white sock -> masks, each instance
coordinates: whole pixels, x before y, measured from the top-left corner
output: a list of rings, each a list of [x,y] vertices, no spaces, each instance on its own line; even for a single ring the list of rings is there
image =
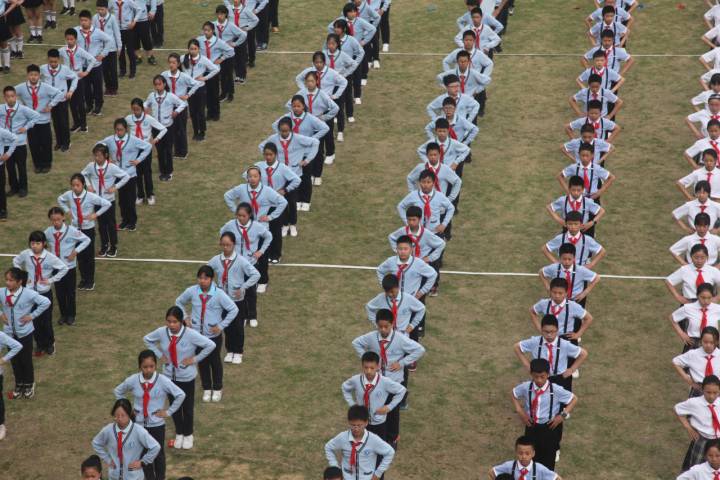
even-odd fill
[[[49,10],[45,10],[43,13],[44,15],[45,21],[50,21],[51,19],[51,12]]]
[[[38,28],[34,26],[30,26],[29,29],[31,37],[35,37],[36,35],[36,28]]]
[[[8,48],[3,48],[1,49],[0,50],[0,61],[4,67],[10,67],[10,49]]]
[[[16,52],[22,52],[23,50],[23,42],[24,38],[22,34],[21,35],[15,38]]]
[[[65,8],[69,8],[69,5],[68,0],[63,0],[63,7]]]
[[[75,7],[75,0],[69,0],[70,7],[73,8]]]
[[[43,27],[38,27],[40,26],[36,27],[36,36],[42,36],[43,31]]]
[[[50,20],[52,21],[56,21],[57,19],[57,12],[55,11],[50,11]]]

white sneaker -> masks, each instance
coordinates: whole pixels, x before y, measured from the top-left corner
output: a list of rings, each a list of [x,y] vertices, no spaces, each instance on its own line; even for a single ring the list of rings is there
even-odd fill
[[[6,428],[4,424],[2,425],[0,425],[0,441],[6,438]]]
[[[348,117],[348,123],[355,123],[355,119],[354,116],[352,116]],[[355,99],[358,100],[360,99]],[[356,102],[357,104],[357,101]]]
[[[336,124],[338,123],[338,120],[336,116],[333,120],[333,123]]]
[[[374,60],[373,63],[373,68],[376,69],[380,69],[380,64],[379,60]]]
[[[229,352],[228,352],[224,358],[224,362],[227,363],[231,363],[233,359],[234,354]]]
[[[324,162],[326,165],[330,165],[334,163],[335,157],[335,155],[329,155],[331,156],[326,156]]]
[[[354,103],[357,105],[361,105],[362,103],[362,99],[358,97],[354,99]]]
[[[572,375],[573,380],[574,379],[576,379],[580,378],[580,372],[579,370],[575,370]]]
[[[188,435],[183,438],[182,447],[184,449],[192,449],[194,444],[194,440],[193,435]]]
[[[344,142],[344,133],[342,132],[338,132],[337,137],[337,142],[341,142],[340,143]]]
[[[216,391],[212,391],[212,395],[211,400],[216,403],[221,401],[222,397],[222,391],[220,390]]]
[[[361,85],[363,86],[367,86],[368,81],[366,80],[368,79],[362,79],[361,81]],[[372,67],[372,64],[370,64],[370,67]]]
[[[144,200],[142,199],[144,198],[136,198],[135,204],[138,205],[142,205]]]
[[[249,322],[250,327],[255,328],[258,326],[258,322],[257,319],[250,319]]]
[[[210,390],[205,390],[203,393],[202,401],[205,402],[209,402],[211,401],[212,391]]]
[[[148,205],[150,206],[154,206],[156,203],[156,199],[154,195],[148,198]]]
[[[314,185],[318,186],[322,185],[322,179],[323,178],[319,177],[317,178],[316,179]],[[310,208],[306,209],[309,210],[309,209]]]
[[[256,292],[260,294],[265,293],[267,288],[267,284],[259,284],[258,283]],[[252,323],[252,320],[251,321]]]
[[[370,70],[373,66],[373,62],[372,61],[368,61],[368,67]]]
[[[560,451],[559,449],[556,453],[555,460],[556,463],[559,462],[560,458]]]
[[[303,202],[297,202],[297,210],[300,211],[304,211],[305,209],[305,205],[307,205]],[[311,179],[311,184],[314,184],[314,180]]]
[[[234,354],[233,357],[232,363],[235,364],[241,364],[242,362],[243,355],[241,354]]]
[[[289,226],[283,226],[281,232],[282,237],[286,237],[288,233],[289,229]]]
[[[177,434],[175,438],[174,447],[176,449],[181,449],[183,445],[184,441],[184,436],[182,435]]]
[[[382,52],[389,52],[389,46],[390,48],[389,44],[385,43],[386,44],[383,44],[382,48]]]
[[[295,225],[291,225],[289,228],[289,232],[291,237],[297,237],[298,233],[297,229]]]
[[[309,212],[311,208],[311,203],[306,203],[305,206],[304,211]],[[318,185],[322,184],[321,183],[321,182],[317,184]]]

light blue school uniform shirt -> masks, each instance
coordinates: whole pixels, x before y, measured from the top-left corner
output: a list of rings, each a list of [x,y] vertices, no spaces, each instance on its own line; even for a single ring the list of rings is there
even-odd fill
[[[220,235],[226,232],[232,232],[236,238],[235,250],[247,260],[252,266],[258,262],[253,253],[260,251],[263,255],[272,241],[272,235],[266,226],[260,222],[255,220],[249,220],[247,224],[241,224],[236,218],[227,222],[220,230]]]
[[[366,390],[369,390],[367,407],[370,413],[370,425],[379,425],[384,424],[387,418],[387,414],[378,413],[378,409],[386,405],[386,401],[389,395],[394,395],[388,406],[391,411],[400,404],[407,390],[402,384],[376,373],[372,381],[369,381],[364,374],[359,374],[355,375],[343,382],[341,389],[344,397],[349,406],[358,405],[365,405],[364,398]]]
[[[253,12],[252,8],[249,8],[249,1],[244,7],[241,0],[238,0],[238,4],[236,6],[234,1],[224,0],[225,5],[229,11],[229,18],[234,24],[242,29],[246,32],[255,28],[259,22],[258,18]]]
[[[111,13],[117,18],[120,30],[128,30],[131,23],[135,22],[140,15],[141,15],[140,10],[145,10],[144,3],[140,6],[133,0],[110,0],[108,6]]]
[[[370,5],[368,1],[363,1],[358,8],[358,17],[370,23],[373,27],[378,28],[381,20],[380,14]]]
[[[212,283],[207,292],[203,292],[198,285],[192,286],[187,289],[177,297],[175,304],[184,311],[185,318],[191,318],[193,328],[209,338],[214,338],[222,334],[210,331],[211,327],[219,327],[223,330],[228,326],[237,315],[238,308],[230,297],[223,291],[218,288]],[[203,314],[202,301],[203,295],[206,299],[206,307]],[[186,307],[187,303],[191,305],[191,310],[189,313]]]
[[[321,70],[317,70],[314,65],[306,68],[296,76],[295,81],[299,89],[303,89],[305,77],[308,73],[315,72],[319,80],[318,87],[328,95],[331,99],[336,100],[340,98],[347,87],[348,81],[338,70],[331,68],[327,65]],[[350,59],[345,55],[348,60]]]
[[[543,425],[548,423],[561,412],[561,406],[570,403],[575,396],[561,386],[548,381],[539,389],[531,380],[520,384],[513,389],[513,395],[524,407],[525,412],[536,425]],[[536,416],[537,420],[535,422],[531,410],[531,405],[533,401],[540,394],[537,406]]]
[[[412,256],[405,262],[401,261],[399,257],[396,255],[387,259],[379,265],[376,273],[379,284],[382,284],[382,279],[388,274],[399,276],[400,290],[413,296],[417,294],[425,295],[431,291],[437,277],[437,272],[430,266],[421,259]]]
[[[525,467],[518,462],[512,460],[493,467],[494,475],[507,474],[512,475],[513,480],[517,480],[524,476],[525,479],[530,480],[554,480],[558,478],[558,475],[543,465],[531,460],[529,464]],[[525,475],[522,471],[526,471]]]
[[[426,170],[430,170],[434,172],[437,178],[436,189],[446,195],[448,199],[452,202],[456,199],[460,192],[462,184],[462,180],[448,165],[441,163],[434,167],[428,162],[417,164],[407,176],[407,184],[409,192],[413,192],[419,189],[418,184],[421,173]]]
[[[182,389],[175,385],[170,378],[156,371],[149,379],[145,379],[142,373],[136,373],[129,376],[121,383],[115,387],[113,392],[116,399],[127,398],[132,400],[135,417],[135,421],[147,428],[165,426],[165,418],[156,416],[157,411],[164,409],[166,399],[172,395],[173,399],[166,411],[168,417],[172,416],[181,406],[186,396]],[[148,416],[144,416],[144,393],[147,388],[149,395],[149,401],[147,406]]]
[[[358,65],[362,62],[365,54],[363,47],[357,39],[350,35],[346,34],[340,37],[340,48],[343,52],[348,54],[353,61]],[[329,63],[331,67],[333,66]]]
[[[117,165],[107,160],[102,166],[93,161],[89,163],[81,172],[86,180],[86,185],[89,185],[96,194],[111,202],[115,202],[115,192],[108,192],[108,189],[114,187],[117,189],[122,188],[131,178],[127,172]]]
[[[95,452],[108,466],[108,476],[110,480],[143,480],[145,477],[142,469],[134,470],[129,469],[130,463],[140,460],[144,466],[151,465],[161,450],[159,443],[140,425],[131,421],[123,430],[115,423],[108,424],[93,438],[92,445]],[[122,463],[118,450],[119,438],[122,438]]]
[[[423,303],[410,294],[401,292],[396,297],[392,297],[383,292],[372,298],[365,307],[369,322],[375,324],[377,312],[383,309],[393,310],[394,305],[396,314],[393,322],[394,328],[402,334],[406,335],[405,331],[409,325],[416,329],[424,317],[426,309]]]
[[[600,189],[598,181],[607,181],[611,173],[598,164],[590,163],[589,166],[585,167],[580,163],[575,163],[564,168],[562,172],[564,177],[567,178],[574,176],[578,176],[584,179],[587,177],[589,183],[589,187],[584,189],[584,195],[590,196],[597,192]]]
[[[255,164],[261,171],[261,180],[262,184],[277,191],[283,189],[287,192],[295,190],[300,186],[301,181],[300,177],[293,172],[288,166],[276,160],[272,165],[268,165],[266,161],[260,161]]]
[[[404,382],[404,368],[419,360],[425,354],[425,348],[419,343],[400,333],[396,330],[392,330],[387,337],[383,337],[378,331],[373,331],[355,338],[351,344],[360,358],[366,352],[371,351],[376,353],[380,356],[381,362],[381,374],[399,383]],[[395,363],[399,363],[403,368],[396,371],[391,371],[389,366]]]
[[[426,194],[419,190],[410,193],[398,204],[397,209],[399,215],[403,222],[407,223],[406,212],[407,208],[411,206],[419,206],[423,213],[421,222],[424,227],[434,232],[440,224],[447,226],[451,221],[455,211],[455,207],[452,203],[443,193],[433,189],[430,193]],[[428,203],[430,211],[428,216],[425,207]]]
[[[466,94],[459,94],[456,99],[456,113],[471,122],[473,121],[478,114],[480,106],[478,102],[471,96]],[[442,109],[442,101],[450,95],[447,92],[435,98],[426,108],[426,111],[432,120],[445,115]]]
[[[59,64],[57,68],[51,68],[48,64],[40,65],[41,78],[42,82],[60,91],[62,95],[62,97],[59,103],[66,101],[64,96],[69,92],[75,92],[79,79],[75,71],[63,64]]]
[[[137,0],[136,21],[139,22],[149,21],[149,14],[155,15],[157,10],[157,0]]]
[[[238,26],[233,23],[230,19],[227,19],[223,24],[217,20],[212,22],[215,28],[215,32],[218,38],[227,43],[232,49],[245,43],[247,36],[246,32]]]
[[[573,98],[582,105],[581,110],[585,113],[587,110],[587,106],[590,101],[596,100],[600,101],[602,105],[601,110],[601,116],[606,116],[608,113],[608,103],[614,103],[618,101],[618,97],[610,90],[601,87],[599,91],[596,93],[591,92],[589,88],[585,87],[576,93]]]
[[[408,226],[404,226],[391,233],[388,238],[392,250],[396,252],[397,246],[397,240],[402,236],[409,236],[413,243],[413,255],[422,259],[427,257],[431,263],[439,259],[446,246],[446,242],[434,233],[423,227],[419,226],[417,231],[413,233]]]
[[[158,358],[166,357],[167,361],[164,366],[164,374],[171,378],[174,382],[188,382],[194,380],[197,375],[197,364],[206,358],[215,348],[215,343],[209,338],[197,331],[182,325],[177,334],[172,334],[168,327],[159,327],[142,338],[145,346],[154,352]],[[173,364],[169,349],[173,337],[177,337],[176,343],[177,357],[177,365]],[[182,365],[183,359],[195,357],[195,363],[188,365]]]
[[[13,258],[13,266],[25,271],[29,275],[25,287],[37,291],[38,293],[45,294],[51,291],[52,284],[61,280],[68,273],[68,267],[61,259],[44,249],[37,257],[29,248],[22,251]],[[40,279],[36,275],[36,268],[40,267]],[[43,279],[48,283],[41,283]]]
[[[234,49],[225,42],[214,35],[208,39],[203,35],[196,38],[200,45],[200,54],[214,62],[219,60],[222,61],[234,57],[235,53]],[[208,49],[210,54],[208,56]]]
[[[115,135],[108,136],[101,141],[109,149],[109,158],[132,178],[137,176],[136,166],[129,162],[136,160],[140,162],[144,161],[150,154],[152,150],[152,145],[147,142],[136,137],[127,132],[124,137],[119,137]]]
[[[314,115],[306,112],[303,112],[300,116],[296,116],[292,111],[287,114],[280,117],[271,125],[274,132],[278,133],[278,130],[279,121],[283,118],[289,118],[293,123],[293,132],[320,140],[329,132],[329,128],[327,124]]]
[[[234,301],[239,301],[243,299],[244,293],[239,295],[235,292],[239,290],[245,291],[257,284],[260,278],[260,274],[256,268],[244,257],[233,250],[233,254],[229,257],[225,257],[222,253],[212,258],[207,264],[215,271],[216,285],[229,296]],[[242,238],[238,239],[236,237],[236,241],[243,241]],[[225,273],[227,269],[227,276]]]
[[[552,210],[558,214],[563,219],[565,219],[568,212],[577,211],[581,213],[582,217],[582,223],[586,223],[590,220],[590,215],[597,215],[601,207],[593,200],[585,196],[584,195],[577,199],[572,198],[570,195],[563,195],[552,202],[551,206]]]
[[[427,163],[429,160],[427,156],[427,147],[429,143],[437,143],[440,147],[440,162],[450,168],[453,164],[458,165],[466,160],[471,151],[469,147],[457,140],[453,140],[449,135],[444,142],[439,139],[440,138],[435,137],[431,140],[424,143],[418,147],[417,152],[421,160]]]
[[[51,301],[47,298],[34,290],[24,287],[20,287],[12,294],[7,287],[0,288],[0,300],[2,303],[2,311],[7,322],[3,324],[3,329],[4,333],[15,338],[23,338],[34,332],[34,321],[29,321],[24,324],[21,320],[24,316],[29,315],[33,320],[40,315],[51,306]]]
[[[8,158],[13,154],[16,149],[18,137],[9,130],[4,128],[0,127],[0,167],[6,162],[1,158],[4,154],[8,156]]]
[[[289,166],[296,175],[302,177],[302,161],[311,162],[316,158],[320,143],[318,139],[298,134],[291,132],[287,138],[283,138],[279,133],[271,135],[259,144],[258,148],[261,154],[266,143],[270,142],[276,144],[278,155],[278,160]]]
[[[494,66],[494,62],[480,49],[473,47],[471,51],[467,51],[470,55],[470,67],[489,77],[491,77]],[[443,59],[443,71],[447,71],[456,68],[457,64],[457,53],[466,50],[462,47],[454,50]]]
[[[90,63],[89,68],[93,69],[101,66],[101,61],[95,58],[99,56],[106,57],[110,52],[114,45],[114,41],[109,35],[92,26],[89,31],[84,31],[77,25],[75,29],[77,33],[77,46],[86,51],[93,57],[93,62]]]
[[[326,122],[330,121],[338,115],[339,108],[336,102],[325,92],[321,89],[317,88],[312,93],[303,87],[302,89],[295,94],[301,96],[305,99],[305,103],[307,111],[322,120]],[[286,104],[286,110],[291,113],[292,110],[292,98]]]
[[[347,430],[340,433],[326,443],[324,449],[329,466],[340,467],[343,473],[343,480],[370,480],[374,477],[381,478],[390,466],[395,454],[394,449],[377,435],[366,430],[359,442],[355,440],[351,431]],[[354,449],[356,457],[352,468],[350,459]],[[377,462],[378,457],[383,457],[378,466]],[[339,463],[337,457],[338,453],[342,459]]]
[[[53,252],[66,264],[69,269],[75,268],[77,263],[76,258],[70,260],[69,255],[74,251],[78,254],[90,245],[90,239],[84,233],[74,226],[63,223],[59,230],[52,226],[46,228],[45,233],[48,243],[48,249]],[[55,247],[59,243],[59,249]]]
[[[6,347],[7,352],[2,358],[5,363],[9,362],[10,360],[22,350],[22,344],[5,333],[0,330],[0,352]],[[0,379],[3,375],[3,367],[4,366],[0,365]]]
[[[581,232],[575,236],[571,236],[569,232],[564,232],[557,235],[547,242],[545,246],[551,252],[557,253],[562,244],[571,243],[575,245],[576,249],[576,265],[584,265],[588,263],[593,255],[597,255],[603,248],[594,238]]]
[[[120,26],[116,17],[112,13],[108,12],[105,16],[102,16],[97,13],[92,17],[92,24],[94,28],[98,29],[108,35],[111,39],[111,43],[109,47],[109,52],[120,52],[122,45],[122,41],[120,31]]]
[[[189,56],[188,61],[188,65],[186,68],[184,63],[187,56],[189,55],[183,55],[181,58],[181,66],[182,70],[196,80],[203,82],[204,87],[204,82],[216,76],[220,71],[220,67],[212,62],[211,60],[204,56],[200,55],[196,57]]]
[[[436,77],[436,81],[440,86],[444,86],[444,78],[449,75],[455,75],[460,79],[461,89],[461,93],[472,95],[477,95],[484,91],[491,81],[491,77],[481,73],[479,71],[469,67],[463,73],[457,66],[454,69],[448,70],[441,73]]]
[[[334,29],[333,25],[336,20],[345,20],[348,25],[348,31],[361,45],[365,45],[372,40],[376,32],[376,28],[373,24],[358,16],[353,21],[343,16],[340,16],[328,24],[328,33],[334,33]]]
[[[473,24],[469,25],[467,29],[459,31],[454,40],[456,45],[461,48],[463,47],[463,36],[464,32],[469,30],[474,32],[476,36],[475,47],[488,51],[496,47],[501,43],[501,39],[491,27],[486,26],[484,22],[479,27],[475,27]],[[476,38],[479,37],[479,42]]]
[[[496,19],[493,15],[483,15],[482,20],[483,24],[488,26],[493,29],[494,32],[499,35],[504,29],[504,27],[501,22]],[[472,28],[472,16],[470,11],[467,11],[455,21],[458,27],[461,32],[464,32]]]
[[[463,117],[459,116],[455,113],[452,118],[448,118],[444,113],[437,118],[445,118],[450,123],[450,137],[468,146],[469,146],[476,137],[479,131],[478,127]],[[434,141],[435,137],[435,124],[436,120],[432,120],[425,126],[425,132],[429,140]],[[456,138],[452,137],[454,133]]]
[[[78,42],[73,49],[66,46],[59,49],[61,59],[63,64],[77,74],[81,72],[85,72],[95,67],[96,59],[89,53],[80,47]]]
[[[566,340],[557,336],[553,342],[547,342],[543,336],[534,336],[524,340],[519,343],[521,351],[526,353],[530,353],[532,359],[544,359],[549,361],[552,353],[552,362],[550,362],[550,376],[561,375],[568,367],[570,360],[578,357],[581,352],[581,348]]]
[[[346,51],[336,50],[334,53],[329,51],[326,44],[323,47],[323,51],[328,68],[336,70],[342,77],[347,77],[353,73],[357,68],[362,58],[362,54],[358,60],[353,58],[352,54],[353,50],[350,42],[346,47]],[[303,82],[299,85],[301,89],[304,84],[304,76]],[[351,53],[346,53],[347,50]]]
[[[39,117],[34,124],[48,124],[51,119],[51,112],[44,109],[48,108],[52,108],[62,101],[64,97],[61,91],[43,82],[39,82],[35,85],[32,85],[28,82],[24,82],[14,87],[16,91],[19,102],[27,107],[32,109],[38,113]],[[36,93],[37,99],[36,105],[33,100],[33,88]]]
[[[91,220],[90,216],[94,214],[99,217],[112,206],[111,202],[101,197],[94,193],[84,190],[78,196],[70,189],[58,197],[57,201],[59,206],[67,213],[70,212],[72,219],[72,225],[82,230],[91,229],[95,227],[95,220]],[[80,200],[80,212],[82,215],[82,224],[78,224],[78,207],[76,199]]]
[[[155,119],[154,117],[143,112],[140,117],[136,117],[133,113],[125,117],[130,133],[141,140],[148,141],[154,138],[154,139],[159,140],[165,136],[167,132],[167,128]],[[153,130],[157,131],[156,135],[153,138]]]
[[[547,314],[552,314],[557,318],[559,325],[559,335],[562,336],[574,332],[574,324],[576,319],[583,320],[587,313],[585,309],[573,300],[566,300],[557,305],[551,298],[543,298],[533,305],[533,311],[539,316],[543,316]]]
[[[165,79],[170,90],[169,93],[173,94],[178,97],[186,96],[190,97],[201,87],[205,84],[204,83],[194,79],[189,75],[179,70],[173,75],[169,69],[161,73]],[[181,98],[180,100],[184,102]]]
[[[592,282],[597,278],[597,274],[585,267],[573,264],[570,269],[565,269],[561,263],[554,263],[543,267],[542,273],[544,277],[549,280],[556,278],[561,278],[565,279],[570,278],[570,290],[572,299],[576,298],[585,288],[585,282]]]
[[[249,184],[241,184],[236,186],[225,192],[224,197],[224,201],[234,215],[238,204],[244,202],[251,205],[253,212],[253,217],[260,223],[267,227],[269,222],[258,220],[263,216],[268,216],[270,221],[274,220],[280,216],[287,206],[287,200],[273,189],[265,186],[261,182],[256,188],[252,188]]]
[[[606,62],[606,66],[611,70],[618,73],[622,67],[623,63],[629,60],[630,56],[625,48],[614,46],[609,49],[606,49],[601,46],[597,47],[594,47],[586,52],[584,56],[588,61],[592,61],[593,55],[596,51],[600,50],[605,54]]]
[[[599,165],[601,156],[610,150],[611,144],[604,139],[594,138],[590,143],[594,150],[594,155],[593,162]],[[563,145],[564,149],[575,156],[576,162],[580,163],[579,152],[580,146],[584,143],[581,138],[574,138]]]
[[[595,74],[600,76],[602,80],[601,87],[607,89],[612,89],[613,84],[621,80],[621,77],[618,72],[607,67],[597,69],[593,66],[584,70],[578,77],[581,83],[586,84],[591,74]]]
[[[608,25],[601,21],[592,26],[589,32],[595,38],[596,42],[600,43],[601,39],[601,33],[606,30],[612,31],[614,35],[614,45],[620,45],[623,35],[627,33],[627,28],[621,22],[615,21]]]
[[[174,123],[173,113],[179,114],[187,107],[187,103],[174,94],[166,91],[159,94],[156,90],[149,94],[144,103],[144,107],[150,110],[151,115],[166,127],[170,127]]]

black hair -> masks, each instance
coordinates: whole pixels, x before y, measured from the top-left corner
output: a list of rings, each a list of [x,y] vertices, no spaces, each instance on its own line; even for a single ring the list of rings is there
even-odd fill
[[[477,14],[481,14],[479,15],[483,16],[483,12],[481,8],[477,7],[474,7],[470,12],[471,16]]]
[[[557,288],[561,288],[567,291],[569,287],[569,285],[566,279],[564,278],[555,278],[550,281],[550,289]]]
[[[716,327],[710,326],[706,326],[701,332],[700,338],[702,338],[704,335],[709,334],[713,336],[715,343],[718,343],[720,340],[720,333]]]
[[[81,474],[83,474],[86,470],[91,469],[95,469],[102,477],[102,463],[100,457],[94,454],[88,457],[82,462],[80,467],[81,469]]]
[[[108,146],[103,143],[98,143],[96,144],[95,144],[92,150],[93,155],[94,154],[100,152],[101,152],[106,159],[110,158],[109,157],[109,151]]]
[[[712,157],[713,159],[717,161],[718,157],[717,153],[714,149],[710,148],[703,151],[703,157],[708,156]]]
[[[602,8],[602,14],[603,18],[606,14],[612,13],[614,16],[615,12],[615,8],[612,6],[607,5]]]
[[[138,368],[140,368],[142,364],[145,359],[152,358],[155,364],[157,364],[157,357],[155,353],[151,350],[147,349],[142,351],[141,351],[138,356]]]
[[[720,386],[720,379],[715,375],[709,375],[704,378],[702,384],[703,390],[705,386],[710,385],[715,385]]]
[[[183,310],[179,307],[175,305],[172,305],[167,311],[165,317],[171,317],[175,318],[181,322],[182,323],[184,319],[184,314]]]
[[[167,80],[163,75],[159,74],[154,76],[152,80],[153,85],[154,87],[155,82],[159,80],[163,83],[163,87],[165,91],[169,91],[169,87],[167,81]]]
[[[396,244],[405,244],[412,245],[413,242],[412,242],[411,238],[407,235],[402,235],[396,240]]]
[[[613,31],[609,29],[604,29],[601,33],[600,37],[603,38],[615,38],[615,35]],[[594,55],[593,58],[595,58]]]
[[[550,373],[550,365],[548,360],[542,358],[539,358],[531,360],[530,365],[530,373]]]
[[[29,235],[28,243],[33,242],[39,242],[43,243],[44,247],[47,243],[47,238],[44,232],[37,230],[36,231],[32,231]]]
[[[198,277],[198,278],[203,275],[213,279],[215,275],[214,270],[208,265],[203,265],[198,269],[196,277]]]
[[[392,323],[394,319],[393,315],[391,310],[387,309],[380,309],[376,314],[376,318],[375,322],[377,323],[380,321],[387,321]]]
[[[423,214],[421,208],[417,206],[413,205],[414,206],[409,206],[406,211],[406,218],[409,217],[422,218]]]
[[[16,267],[11,267],[5,271],[5,276],[9,275],[16,281],[20,282],[22,286],[25,286],[28,278],[28,272]]]
[[[144,103],[142,99],[137,97],[136,97],[132,99],[130,103],[131,107],[134,106],[138,106],[144,109]]]
[[[575,176],[571,176],[568,180],[568,187],[570,188],[575,186],[579,186],[584,188],[584,181],[582,177],[574,175]]]
[[[59,58],[60,56],[59,50],[55,48],[52,48],[48,50],[47,55],[48,58]]]
[[[706,180],[701,180],[696,183],[694,190],[696,194],[701,191],[703,191],[709,194],[711,193],[711,188],[710,183]]]
[[[367,362],[379,364],[380,362],[380,356],[375,352],[371,351],[367,351],[362,355],[361,360],[362,364]]]
[[[426,153],[428,153],[431,151],[440,151],[440,146],[438,143],[434,142],[429,142],[426,146]]]
[[[96,7],[102,7],[107,8],[108,6],[108,0],[97,0],[96,3]]]
[[[182,68],[187,70],[190,66],[190,55],[189,53],[184,56],[182,63]],[[188,51],[190,47],[189,46],[194,45],[200,48],[200,44],[198,40],[195,38],[193,38],[188,41],[187,46]]]
[[[38,65],[34,64],[28,64],[26,68],[26,73],[35,72],[40,72],[40,69]]]
[[[451,106],[456,107],[457,103],[453,97],[448,96],[443,99],[442,106],[453,105]]]
[[[291,99],[291,104],[297,101],[301,102],[304,108],[306,106],[304,97],[301,95],[293,95]]]
[[[111,416],[114,416],[115,412],[119,408],[123,409],[132,421],[135,417],[135,413],[133,409],[129,400],[125,398],[120,399],[116,400],[110,412]]]
[[[467,31],[463,32],[463,40],[467,37],[472,37],[474,40],[476,37],[476,35],[474,31],[470,30],[465,30]]]
[[[369,412],[367,408],[363,405],[355,405],[350,407],[349,407],[348,411],[347,416],[348,421],[360,420],[365,422],[369,421]]]
[[[570,243],[563,243],[559,248],[558,253],[560,257],[564,254],[572,254],[574,257],[576,254],[576,246]]]
[[[541,321],[541,327],[548,325],[551,326],[557,327],[559,326],[558,321],[556,316],[551,314],[547,314],[545,315],[544,315]]]
[[[384,291],[387,292],[392,289],[399,287],[399,282],[397,277],[393,274],[386,274],[383,278],[381,283]]]
[[[523,446],[532,446],[534,449],[535,447],[534,443],[531,437],[523,435],[523,436],[518,437],[515,442],[515,447],[522,445]]]
[[[353,3],[347,3],[343,8],[342,10],[343,16],[347,17],[347,14],[352,11],[357,12],[358,10],[357,6]]]
[[[597,110],[602,110],[602,102],[599,100],[590,100],[587,104],[587,110],[592,110],[590,109]]]
[[[80,11],[80,13],[78,15],[79,18],[92,18],[92,13],[88,10],[87,9]]]
[[[580,130],[580,133],[593,133],[593,135],[595,131],[593,126],[591,124],[587,123],[585,124],[583,124]]]
[[[289,127],[292,128],[292,120],[288,117],[284,117],[280,119],[278,123],[278,128],[284,125]]]
[[[121,117],[116,119],[115,120],[113,123],[113,128],[117,127],[119,125],[123,126],[125,129],[126,130],[128,129],[128,125],[126,119]]]
[[[453,83],[457,83],[459,82],[459,78],[457,75],[453,74],[447,74],[443,79],[443,85],[447,87],[448,86]]]
[[[690,251],[690,255],[692,256],[697,253],[699,252],[703,252],[707,257],[709,254],[708,248],[704,245],[700,243],[698,243],[693,246]]]
[[[438,118],[435,122],[435,129],[449,129],[450,127],[449,121],[445,118],[440,117],[442,118]]]
[[[76,30],[72,28],[65,29],[64,36],[69,36],[67,35],[74,37],[76,40],[77,38],[77,32]]]
[[[594,73],[589,76],[588,81],[587,80],[588,85],[592,83],[602,83],[602,77],[599,75]]]
[[[695,216],[694,221],[694,225],[697,226],[710,226],[711,220],[710,215],[704,212],[700,212]]]
[[[713,440],[708,440],[705,446],[703,451],[705,456],[708,452],[711,448],[716,448],[720,451],[720,440],[716,439],[711,439]]]
[[[428,169],[425,169],[427,170],[423,170],[420,174],[419,179],[421,181],[426,178],[430,178],[434,183],[437,177],[436,174],[432,171]]]
[[[212,22],[208,21],[207,21],[203,23],[202,27],[203,31],[205,27],[210,27],[210,28],[214,35],[215,31],[215,26]]]
[[[221,13],[227,16],[229,13],[229,12],[228,8],[224,5],[221,4],[216,7],[215,12],[216,14]]]
[[[323,480],[343,480],[343,472],[339,467],[333,466],[332,467],[328,467],[324,470],[323,475]]]
[[[70,183],[72,184],[73,181],[76,180],[80,181],[84,188],[86,184],[86,182],[85,177],[80,173],[74,173],[70,178]]]
[[[253,211],[252,208],[250,204],[246,202],[242,202],[237,205],[237,206],[235,210],[236,215],[239,211],[243,210],[250,215],[251,219],[253,215]]]
[[[263,147],[263,151],[266,150],[268,150],[277,155],[278,152],[276,144],[271,142],[266,142],[264,146]]]
[[[577,211],[569,211],[565,216],[565,223],[574,221],[577,222],[582,222],[583,218],[583,216],[581,212]]]
[[[706,291],[711,293],[711,295],[714,295],[715,291],[714,287],[712,284],[705,282],[706,283],[702,283],[697,287],[696,291],[696,295],[698,295]]]
[[[234,233],[229,231],[225,231],[227,232],[223,232],[220,237],[221,239],[225,237],[229,238],[234,245],[236,242],[236,237]]]
[[[47,215],[49,219],[52,215],[58,214],[62,215],[64,218],[65,214],[65,213],[61,208],[57,206],[52,206],[49,210]]]

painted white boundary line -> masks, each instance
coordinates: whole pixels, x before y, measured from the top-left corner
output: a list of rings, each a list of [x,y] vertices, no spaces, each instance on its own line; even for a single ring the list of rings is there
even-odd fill
[[[165,259],[145,258],[118,258],[96,257],[96,260],[116,262],[157,263],[186,264],[207,264],[206,260]],[[272,267],[287,267],[329,269],[356,270],[362,270],[375,271],[376,267],[367,266],[324,264],[298,263],[281,263],[277,264],[273,264]],[[519,277],[536,277],[538,273],[508,272],[476,272],[445,270],[441,270],[442,274],[450,275],[473,276],[496,276]],[[654,276],[618,275],[602,274],[602,278],[633,280],[664,280],[666,277]],[[15,257],[17,254],[8,254],[0,253],[0,257]]]

